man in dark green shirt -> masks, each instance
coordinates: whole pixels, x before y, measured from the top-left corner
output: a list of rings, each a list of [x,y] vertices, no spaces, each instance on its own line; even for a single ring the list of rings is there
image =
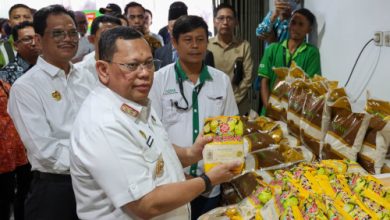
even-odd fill
[[[293,61],[306,72],[307,76],[311,78],[316,74],[321,74],[320,57],[318,48],[310,44],[305,42],[305,37],[310,32],[315,19],[314,15],[308,10],[304,8],[294,11],[289,25],[289,31],[290,37],[283,42],[271,44],[266,50],[259,66],[258,73],[262,78],[260,96],[264,106],[261,113],[264,115],[270,93],[274,85],[276,78],[276,74],[273,72],[272,67],[290,67],[292,61]]]

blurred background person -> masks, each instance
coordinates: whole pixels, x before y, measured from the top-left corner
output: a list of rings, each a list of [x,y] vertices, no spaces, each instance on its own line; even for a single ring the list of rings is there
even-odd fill
[[[144,35],[150,35],[159,40],[162,46],[164,45],[164,43],[162,37],[160,35],[153,33],[150,30],[150,26],[154,23],[152,22],[153,16],[151,10],[145,9],[145,16],[144,31]]]
[[[82,60],[85,55],[93,51],[94,49],[94,45],[89,42],[88,39],[87,33],[88,27],[88,22],[85,14],[81,11],[75,11],[74,13],[76,21],[77,30],[79,33],[80,37],[77,52],[75,56],[72,60],[73,63],[76,63]]]
[[[32,22],[33,20],[33,14],[31,10],[27,5],[21,4],[15,4],[10,8],[8,13],[9,17],[8,24],[10,28],[10,30],[15,26],[23,22],[24,21],[28,21]],[[7,36],[8,41],[3,41],[0,45],[0,68],[4,66],[10,62],[15,58],[16,51],[15,51],[13,43],[14,41],[12,35],[11,36]],[[10,32],[7,34],[11,34]]]

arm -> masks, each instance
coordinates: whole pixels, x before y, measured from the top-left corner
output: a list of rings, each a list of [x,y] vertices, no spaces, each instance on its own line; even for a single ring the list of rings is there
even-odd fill
[[[263,20],[258,26],[256,29],[256,37],[257,35],[260,39],[264,40],[268,37],[272,30],[273,23],[274,23],[276,18],[274,18],[273,14],[276,14],[271,11],[269,11],[265,18]],[[271,16],[274,19],[272,20],[271,21]]]
[[[140,199],[129,203],[123,206],[122,209],[129,215],[136,215],[142,218],[147,219],[157,216],[175,209],[188,203],[204,192],[206,186],[204,182],[200,177],[198,177],[181,182],[167,184],[156,187],[155,189]],[[207,173],[206,174],[209,178],[213,186],[230,181],[234,176],[232,170],[236,167],[240,165],[240,163],[234,162],[233,163],[218,165]]]
[[[256,34],[260,39],[265,41],[269,43],[277,41],[277,37],[275,32],[274,30],[275,26],[277,26],[280,21],[280,18],[285,10],[289,10],[290,6],[290,4],[285,2],[275,1],[275,11],[270,11],[259,25],[256,30]]]
[[[252,83],[253,67],[253,61],[251,55],[251,51],[249,43],[246,41],[243,42],[244,46],[243,62],[243,66],[244,76],[235,94],[235,98],[237,103],[240,103],[247,93],[249,88],[250,88]]]
[[[46,167],[60,171],[69,171],[69,138],[59,139],[53,136],[52,130],[45,116],[46,114],[41,102],[39,96],[34,89],[29,87],[18,84],[14,85],[11,90],[8,108],[9,113],[25,146],[28,150],[29,154],[34,156],[42,164]]]
[[[269,79],[267,78],[262,78],[261,80],[260,95],[263,106],[266,108],[268,104],[269,94],[270,94],[269,89]]]

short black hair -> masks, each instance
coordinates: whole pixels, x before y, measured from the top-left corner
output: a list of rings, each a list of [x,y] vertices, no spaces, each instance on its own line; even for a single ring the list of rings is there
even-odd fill
[[[225,9],[230,9],[233,13],[234,18],[236,18],[236,12],[234,8],[232,8],[234,7],[226,3],[221,3],[221,4],[216,7],[218,8],[215,8],[214,13],[214,17],[216,17],[219,10],[223,9],[227,8]]]
[[[208,36],[208,28],[207,24],[203,19],[203,18],[198,16],[192,15],[183,15],[176,20],[174,24],[172,32],[173,38],[177,41],[178,41],[180,34],[184,34],[192,31],[198,28],[203,28],[205,32],[206,36]]]
[[[92,35],[96,35],[96,33],[99,29],[100,24],[103,23],[114,23],[120,25],[121,25],[121,20],[120,22],[119,18],[109,15],[101,15],[103,16],[96,17],[93,21],[91,25],[90,34]]]
[[[125,20],[127,25],[125,26],[129,26],[129,24],[127,18],[122,14],[116,14],[115,16],[116,18]]]
[[[19,40],[18,31],[27,27],[32,27],[33,29],[33,23],[29,21],[25,21],[13,27],[11,33],[12,31],[12,35],[15,42]]]
[[[144,9],[145,13],[149,13],[153,19],[153,15],[152,12],[148,9]]]
[[[302,8],[300,9],[295,10],[292,14],[293,15],[297,13],[302,15],[307,18],[308,22],[309,21],[311,27],[313,25],[316,19],[314,14],[309,10],[305,8]]]
[[[10,19],[12,11],[18,8],[24,8],[30,10],[31,14],[33,14],[32,10],[31,9],[31,8],[24,4],[16,4],[12,6],[11,7],[8,12],[9,16]]]
[[[122,26],[118,26],[103,32],[100,39],[98,43],[99,53],[99,60],[111,61],[114,54],[117,50],[116,46],[116,42],[118,39],[129,40],[138,39],[138,38],[142,39],[144,37],[143,36],[140,32],[133,28],[129,27]]]
[[[74,14],[72,11],[66,9],[61,5],[56,4],[54,5],[50,5],[39,10],[34,14],[33,22],[34,28],[36,33],[42,36],[43,36],[47,25],[47,18],[51,15],[55,15],[64,14],[69,15],[72,19],[76,28],[76,22]]]
[[[124,14],[127,15],[128,9],[129,8],[134,7],[138,7],[142,8],[145,13],[145,8],[140,4],[136,2],[132,2],[128,3],[125,7],[125,9]]]

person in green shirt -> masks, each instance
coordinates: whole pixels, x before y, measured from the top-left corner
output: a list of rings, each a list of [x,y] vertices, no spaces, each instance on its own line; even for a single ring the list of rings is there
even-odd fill
[[[293,61],[306,72],[307,76],[311,78],[316,74],[321,75],[320,55],[317,47],[305,42],[306,36],[310,32],[316,17],[307,9],[303,8],[293,12],[289,25],[289,38],[279,43],[273,43],[266,49],[258,69],[258,75],[262,77],[260,95],[263,107],[261,114],[264,115],[271,89],[275,86],[276,75],[271,68],[275,67],[289,67]]]
[[[8,23],[11,28],[25,21],[33,22],[33,15],[31,10],[27,5],[21,4],[14,4],[9,10],[9,21]],[[14,46],[14,41],[12,35],[10,35],[9,37],[8,35],[8,40],[0,42],[0,68],[4,67],[6,65],[10,62],[15,58],[15,54],[16,52]]]

